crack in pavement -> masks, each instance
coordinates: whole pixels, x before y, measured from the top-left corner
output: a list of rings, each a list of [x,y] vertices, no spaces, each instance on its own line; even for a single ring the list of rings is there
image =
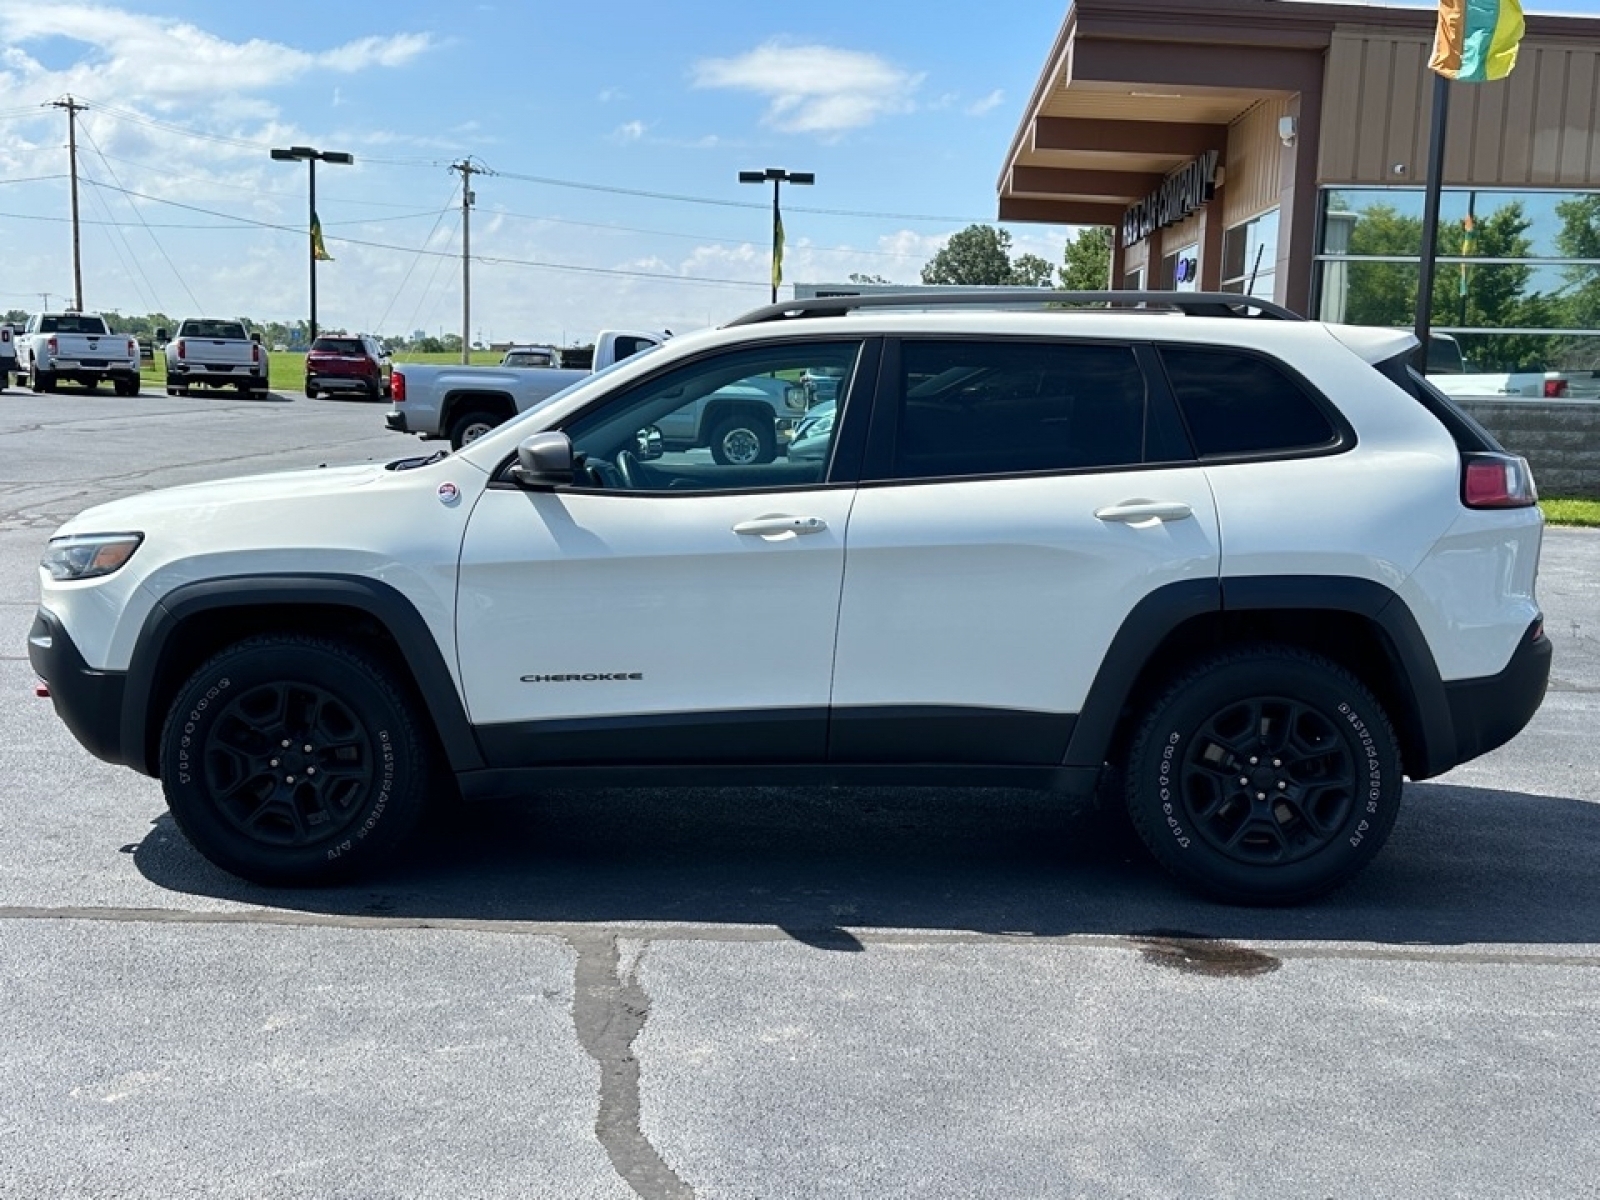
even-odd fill
[[[615,936],[592,934],[566,937],[576,955],[573,1018],[579,1041],[600,1068],[600,1096],[594,1131],[620,1177],[640,1196],[650,1200],[692,1200],[694,1192],[666,1163],[640,1128],[640,1067],[631,1047],[649,1016],[649,999],[637,979],[638,963],[623,978],[620,950]]]

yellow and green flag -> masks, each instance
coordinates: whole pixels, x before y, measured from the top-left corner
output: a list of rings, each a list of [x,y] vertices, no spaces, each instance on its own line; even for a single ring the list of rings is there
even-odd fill
[[[774,219],[772,273],[771,286],[775,289],[781,285],[782,279],[782,265],[784,249],[784,232],[781,217],[775,214]]]
[[[1515,67],[1518,45],[1524,33],[1524,17],[1518,0],[1440,0],[1435,44],[1428,68],[1448,78],[1463,83],[1477,83],[1502,79]]]
[[[324,243],[322,229],[319,217],[313,213],[310,231],[311,235],[313,259],[320,261],[332,261],[333,257],[327,250]]]

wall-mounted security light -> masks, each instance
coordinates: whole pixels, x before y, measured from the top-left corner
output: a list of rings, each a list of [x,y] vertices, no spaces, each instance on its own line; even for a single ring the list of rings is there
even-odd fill
[[[1293,116],[1284,116],[1279,118],[1278,125],[1278,133],[1284,147],[1294,146],[1296,140],[1297,130],[1297,119]]]

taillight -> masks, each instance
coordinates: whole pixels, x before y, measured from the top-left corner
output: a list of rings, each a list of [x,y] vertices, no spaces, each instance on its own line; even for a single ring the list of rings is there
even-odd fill
[[[406,398],[406,387],[404,374],[398,370],[394,370],[391,374],[391,400],[396,403],[404,402]]]
[[[253,364],[259,365],[261,361],[262,350],[259,343],[252,343],[252,360]]]
[[[1569,380],[1558,378],[1554,379],[1548,378],[1543,381],[1543,394],[1545,399],[1556,399],[1565,398],[1568,394]]]
[[[184,340],[180,338],[175,342],[177,358],[181,360],[185,359],[186,355],[186,344]]]
[[[9,326],[0,326],[0,344],[9,343],[12,339],[12,334]]]
[[[1516,508],[1533,506],[1537,501],[1536,489],[1527,460],[1518,456],[1490,453],[1474,453],[1463,456],[1462,500],[1467,507],[1478,509]]]
[[[51,336],[47,340],[46,346],[49,353],[53,355],[58,351],[58,340],[55,336]]]
[[[128,353],[131,358],[138,359],[140,356],[139,347],[135,338],[128,339]]]

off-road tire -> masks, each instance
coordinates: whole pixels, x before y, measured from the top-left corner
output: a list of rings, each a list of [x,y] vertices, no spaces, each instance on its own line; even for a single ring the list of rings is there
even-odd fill
[[[307,399],[316,399],[319,394],[318,390],[309,384],[304,387],[304,394]]]
[[[172,700],[160,740],[160,773],[167,801],[178,827],[208,860],[237,876],[266,885],[312,885],[344,881],[383,864],[411,834],[423,812],[431,786],[433,744],[407,691],[371,654],[341,640],[297,635],[262,635],[238,642],[212,657],[185,682]]]
[[[1298,648],[1265,645],[1223,652],[1184,671],[1163,690],[1131,742],[1125,775],[1126,800],[1132,825],[1156,859],[1183,882],[1214,899],[1243,904],[1291,904],[1311,899],[1351,879],[1378,853],[1394,825],[1402,791],[1400,752],[1391,721],[1371,691],[1344,667]]]

